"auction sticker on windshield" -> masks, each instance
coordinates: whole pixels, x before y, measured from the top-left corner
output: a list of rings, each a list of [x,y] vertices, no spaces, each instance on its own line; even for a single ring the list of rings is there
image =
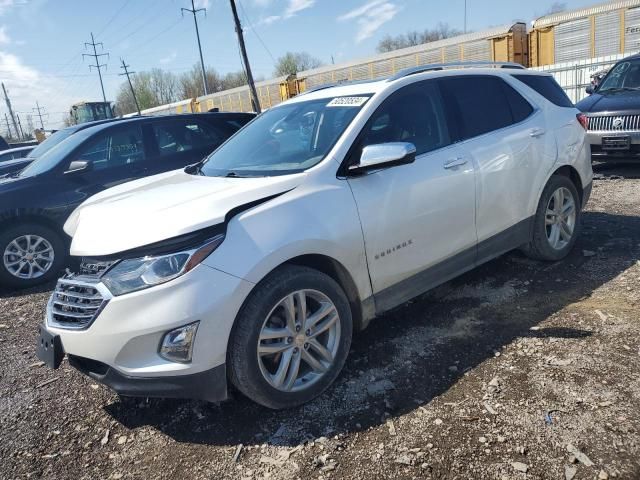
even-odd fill
[[[358,107],[363,105],[367,101],[369,97],[337,97],[330,101],[327,105],[327,107]]]

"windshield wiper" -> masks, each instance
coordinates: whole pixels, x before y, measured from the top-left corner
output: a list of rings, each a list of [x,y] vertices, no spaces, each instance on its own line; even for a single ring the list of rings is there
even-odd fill
[[[636,87],[611,87],[613,88],[608,88],[603,90],[599,90],[598,93],[606,92],[621,91],[633,91],[640,90],[640,88]]]

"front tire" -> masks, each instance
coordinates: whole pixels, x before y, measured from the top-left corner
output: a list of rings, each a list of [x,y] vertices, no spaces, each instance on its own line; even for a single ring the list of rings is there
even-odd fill
[[[50,228],[35,223],[26,223],[9,227],[0,234],[0,285],[16,288],[26,288],[47,282],[55,278],[64,264],[67,256],[64,242],[58,234]]]
[[[238,315],[229,341],[228,358],[229,373],[232,384],[245,395],[255,402],[272,409],[291,408],[307,402],[318,396],[336,379],[343,367],[349,351],[352,335],[352,320],[350,306],[344,291],[332,278],[316,270],[302,266],[286,265],[269,274],[250,294]]]
[[[580,197],[574,184],[569,178],[561,175],[554,175],[549,180],[542,193],[534,219],[530,244],[525,246],[524,251],[531,258],[548,261],[558,261],[567,256],[573,247],[580,232],[581,220],[581,210]]]

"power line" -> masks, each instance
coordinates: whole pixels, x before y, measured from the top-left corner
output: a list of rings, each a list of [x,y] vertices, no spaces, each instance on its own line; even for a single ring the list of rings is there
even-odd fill
[[[104,103],[107,103],[102,77],[101,68],[106,68],[106,64],[99,64],[99,58],[103,56],[110,56],[106,53],[97,54],[97,45],[100,45],[103,50],[104,46],[101,42],[96,43],[92,32],[91,35],[91,42],[85,42],[85,47],[90,46],[93,48],[94,54],[83,54],[83,58],[86,56],[90,57],[94,57],[96,64],[94,65],[89,65],[89,68],[93,67],[97,68],[98,74],[99,76],[102,93]]]
[[[197,12],[204,11],[206,16],[206,8],[195,9],[194,0],[191,0],[192,5],[192,9],[181,8],[181,13],[184,14],[184,10],[193,14],[195,27],[198,46],[201,65],[202,71],[202,76],[204,91],[204,95],[208,94],[206,75],[203,57],[200,39],[197,20]]]
[[[132,74],[136,72],[129,72],[128,69],[129,65],[126,65],[125,61],[121,58],[122,65],[121,68],[124,69],[124,73],[118,74],[121,75],[126,75],[131,91],[136,107],[136,109],[138,113],[138,115],[141,115],[141,113],[139,105],[130,77],[131,73]]]
[[[271,57],[274,67],[277,62],[270,50],[260,36],[254,27],[253,22],[249,18],[243,6],[242,1],[238,0],[238,4],[239,4],[244,16],[246,21],[256,37],[262,45],[268,54]]]
[[[148,39],[142,42],[136,43],[136,51],[132,56],[138,56],[146,51],[140,48],[149,44],[158,37],[172,29],[180,23],[184,19],[181,17],[175,22],[171,24],[167,27],[163,29]]]
[[[122,5],[110,19],[104,26],[97,34],[97,36],[100,36],[109,26],[121,12],[130,2],[132,0],[125,0],[125,1]]]

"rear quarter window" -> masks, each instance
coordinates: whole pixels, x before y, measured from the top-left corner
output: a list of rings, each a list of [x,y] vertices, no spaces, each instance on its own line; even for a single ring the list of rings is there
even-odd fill
[[[561,107],[574,107],[574,105],[564,91],[552,77],[537,75],[513,75],[513,77],[525,84],[554,104]]]

